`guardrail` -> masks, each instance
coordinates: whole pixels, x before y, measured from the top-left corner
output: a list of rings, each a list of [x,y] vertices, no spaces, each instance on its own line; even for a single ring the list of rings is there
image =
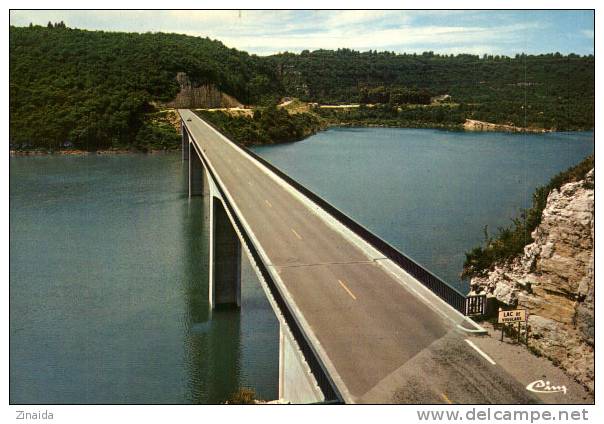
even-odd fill
[[[386,257],[394,262],[419,281],[455,309],[466,316],[468,309],[467,297],[416,262],[380,238],[345,214],[325,200],[289,176],[274,165],[245,147],[235,143],[227,135],[227,140],[241,148],[245,152],[268,168],[307,197],[380,252]],[[212,123],[204,120],[208,124],[221,133],[223,132]]]
[[[406,271],[426,286],[438,296],[454,308],[465,315],[466,307],[466,297],[461,293],[452,287],[411,259],[361,225],[332,205],[264,159],[248,149],[244,147],[244,151],[266,166],[290,184],[352,231],[358,235],[388,258],[399,265]]]
[[[487,302],[486,294],[481,294],[477,295],[468,295],[466,298],[466,304],[465,315],[470,316],[481,316],[486,314]]]

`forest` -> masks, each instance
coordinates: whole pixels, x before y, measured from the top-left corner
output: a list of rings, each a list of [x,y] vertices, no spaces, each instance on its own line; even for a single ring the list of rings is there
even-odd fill
[[[452,102],[462,105],[465,118],[524,127],[536,127],[557,130],[591,129],[594,125],[595,73],[595,60],[594,56],[564,55],[557,53],[534,55],[518,54],[513,57],[494,55],[443,55],[427,52],[420,54],[399,54],[373,51],[361,52],[348,49],[304,51],[300,54],[286,53],[270,57],[277,69],[285,90],[290,94],[304,100],[327,104],[372,102],[366,96],[387,87],[392,94],[400,91],[433,96],[449,94]],[[387,103],[391,100],[385,94],[379,103]],[[408,102],[393,100],[397,104]]]
[[[332,126],[369,126],[392,127],[421,128],[438,128],[452,130],[461,130],[468,112],[462,105],[400,105],[380,104],[368,106],[362,104],[358,107],[338,109],[334,108],[321,108],[315,109],[317,114]]]
[[[265,108],[256,108],[251,116],[242,115],[236,116],[220,111],[196,111],[198,115],[213,124],[223,133],[233,140],[244,146],[263,144],[271,144],[296,141],[314,134],[325,127],[324,122],[312,113],[290,113],[284,108],[280,108],[272,105]]]
[[[562,55],[555,53],[532,56],[521,54],[512,57],[483,55],[396,54],[392,52],[359,52],[347,49],[307,51],[261,57],[227,47],[219,41],[199,37],[160,33],[122,33],[73,29],[61,22],[45,26],[9,27],[10,144],[13,149],[38,148],[56,150],[67,146],[89,150],[117,147],[133,147],[143,150],[150,147],[177,145],[174,131],[147,116],[161,111],[159,105],[174,98],[179,89],[175,77],[177,72],[185,72],[195,84],[211,84],[245,104],[265,107],[276,104],[281,97],[294,97],[309,102],[324,104],[358,104],[374,106],[342,111],[318,110],[316,115],[332,124],[432,127],[458,127],[468,118],[503,124],[559,130],[588,130],[594,127],[595,56]],[[292,123],[303,127],[284,131],[293,137],[309,132],[303,128],[315,125],[297,119]],[[282,136],[258,131],[259,142],[281,140]],[[448,104],[434,107],[432,99],[446,95]]]
[[[175,34],[149,33],[142,34],[76,30],[57,23],[46,26],[10,27],[9,68],[10,90],[10,144],[15,147],[40,147],[57,150],[67,144],[86,150],[104,149],[109,147],[135,145],[140,130],[151,122],[145,118],[147,113],[154,112],[153,101],[167,101],[174,98],[179,88],[174,76],[179,71],[185,71],[197,84],[210,83],[246,103],[258,103],[280,89],[271,64],[260,58],[227,47],[218,41]],[[146,132],[158,133],[155,129],[146,128]]]

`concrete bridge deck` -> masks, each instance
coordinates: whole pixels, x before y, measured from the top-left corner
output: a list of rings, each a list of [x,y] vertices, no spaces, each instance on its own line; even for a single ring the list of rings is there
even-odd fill
[[[349,403],[387,403],[391,402],[424,403],[532,403],[538,401],[523,386],[469,343],[472,326],[464,317],[363,241],[347,232],[345,228],[263,165],[224,137],[190,110],[178,110],[194,144],[222,189],[276,283],[285,294],[289,306],[294,312],[324,367],[330,376],[342,401]]]

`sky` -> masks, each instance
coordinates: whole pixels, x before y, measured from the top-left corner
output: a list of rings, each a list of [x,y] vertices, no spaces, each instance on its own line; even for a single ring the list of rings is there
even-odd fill
[[[25,26],[31,23],[45,25],[50,21],[55,22],[64,21],[69,27],[94,30],[138,32],[170,32],[218,39],[228,46],[260,55],[267,55],[285,51],[298,52],[305,50],[348,48],[363,51],[372,50],[417,53],[432,51],[443,54],[462,53],[503,55],[553,53],[594,54],[594,11],[475,11],[469,10],[433,11],[352,11],[348,10],[332,11],[192,11],[188,10],[158,11],[74,11],[13,10],[10,14],[10,25]]]

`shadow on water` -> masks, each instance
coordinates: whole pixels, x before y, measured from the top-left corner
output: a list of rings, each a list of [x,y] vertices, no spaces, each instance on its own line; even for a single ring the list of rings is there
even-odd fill
[[[183,237],[186,241],[184,252],[184,258],[186,265],[185,299],[186,303],[185,320],[185,361],[189,372],[188,392],[184,395],[187,401],[193,403],[223,403],[239,385],[240,375],[240,312],[238,308],[228,307],[220,307],[210,310],[208,299],[209,217],[209,198],[198,196],[190,199],[183,218]]]
[[[208,295],[209,265],[209,196],[190,198],[183,221],[183,238],[187,240],[185,256],[188,279],[185,290],[186,308],[185,340],[187,356],[186,362],[190,373],[187,401],[194,403],[222,403],[236,390],[243,387],[253,388],[260,399],[275,399],[278,395],[279,328],[277,319],[260,284],[257,275],[244,252],[242,256],[241,272],[242,290],[241,308],[217,305],[213,311],[209,309]]]
[[[42,404],[65,403],[149,404],[220,403],[239,387],[252,387],[265,399],[275,398],[278,379],[278,324],[253,271],[245,261],[241,310],[218,309],[210,313],[208,302],[208,256],[207,198],[187,199],[186,169],[178,155],[132,155],[113,157],[70,157],[10,158],[10,400],[14,403]]]

